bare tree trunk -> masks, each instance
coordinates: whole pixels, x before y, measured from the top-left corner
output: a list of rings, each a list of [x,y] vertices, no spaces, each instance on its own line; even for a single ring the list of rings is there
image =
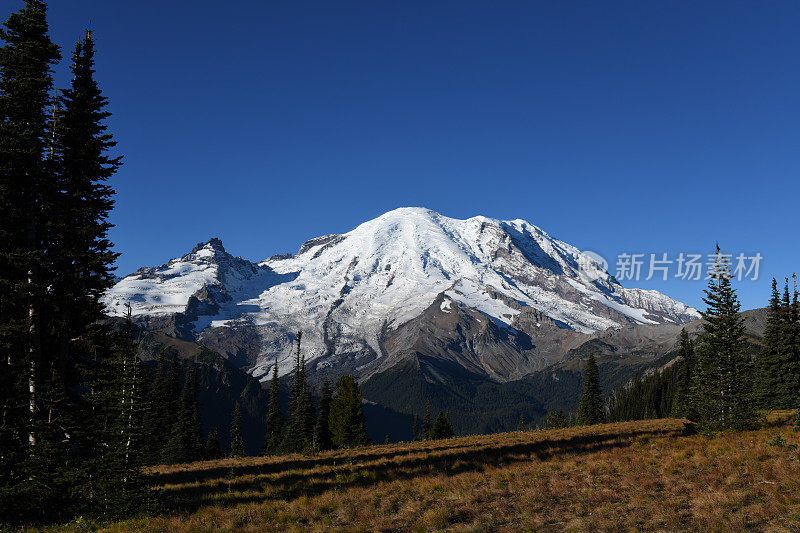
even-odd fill
[[[34,429],[37,410],[38,394],[38,378],[41,355],[41,341],[39,327],[39,307],[38,303],[36,266],[33,255],[37,247],[35,216],[35,203],[32,194],[28,199],[26,232],[29,264],[27,281],[28,287],[28,332],[29,336],[28,343],[29,371],[28,378],[29,400],[29,417],[28,440],[31,447],[37,443]]]
[[[36,413],[37,413],[38,389],[38,378],[41,355],[41,343],[38,324],[39,319],[38,306],[36,303],[36,297],[32,294],[35,281],[34,269],[30,269],[28,273],[28,284],[31,289],[31,299],[28,309],[28,318],[29,346],[28,350],[29,364],[28,386],[29,392],[29,445],[33,447],[36,443],[36,438],[34,430]]]

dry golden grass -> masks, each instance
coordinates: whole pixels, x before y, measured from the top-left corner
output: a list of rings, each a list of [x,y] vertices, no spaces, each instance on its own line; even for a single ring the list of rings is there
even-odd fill
[[[791,413],[773,413],[765,427],[755,431],[720,435],[714,438],[686,434],[684,420],[661,420],[624,423],[541,432],[522,432],[458,438],[428,443],[385,445],[308,457],[299,455],[214,461],[151,469],[150,476],[174,507],[169,514],[112,524],[108,531],[272,531],[301,530],[392,531],[396,530],[519,531],[683,531],[800,530],[800,435],[786,424]],[[780,432],[783,444],[770,444]]]

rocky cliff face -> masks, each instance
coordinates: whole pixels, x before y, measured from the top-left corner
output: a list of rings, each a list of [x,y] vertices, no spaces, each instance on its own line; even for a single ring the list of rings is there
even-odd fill
[[[417,354],[438,358],[498,382],[516,379],[566,357],[575,346],[604,331],[636,325],[681,324],[698,318],[696,310],[655,291],[623,288],[592,256],[554,238],[525,220],[503,221],[481,217],[458,221],[420,207],[393,210],[346,233],[315,238],[303,244],[296,255],[273,256],[259,264],[230,256],[217,238],[200,244],[189,253],[160,267],[143,268],[119,281],[104,297],[110,314],[122,315],[128,303],[139,325],[204,344],[258,377],[265,376],[277,359],[281,375],[291,371],[290,347],[296,331],[302,330],[307,360],[316,373],[353,372],[365,378]]]

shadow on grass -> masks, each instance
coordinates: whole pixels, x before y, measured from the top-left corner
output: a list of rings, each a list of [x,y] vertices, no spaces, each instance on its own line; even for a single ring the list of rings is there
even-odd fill
[[[418,448],[387,453],[369,453],[353,457],[353,462],[344,462],[342,456],[285,461],[287,462],[213,468],[206,470],[201,477],[190,471],[169,473],[156,476],[161,483],[197,483],[205,478],[209,483],[180,486],[163,491],[168,508],[190,512],[207,505],[227,506],[242,503],[275,500],[287,501],[302,496],[312,496],[329,491],[368,486],[385,481],[405,480],[432,474],[455,475],[534,459],[543,460],[560,454],[585,453],[630,446],[634,441],[646,441],[654,437],[684,434],[682,429],[657,429],[589,435],[579,435],[557,439],[505,444],[480,443],[472,445],[451,446],[430,450]],[[240,479],[247,476],[252,479]]]

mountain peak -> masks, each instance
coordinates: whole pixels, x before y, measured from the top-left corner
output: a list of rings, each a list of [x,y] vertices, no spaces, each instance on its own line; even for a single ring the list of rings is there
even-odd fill
[[[199,257],[210,257],[219,254],[226,254],[226,251],[221,240],[217,237],[213,237],[207,241],[198,243],[191,251],[190,253],[198,256]]]
[[[191,295],[205,301],[210,286],[221,289],[215,306],[205,305],[202,320],[192,314],[192,328],[196,336],[211,339],[206,328],[253,327],[253,337],[240,349],[248,352],[252,373],[260,378],[278,356],[281,374],[291,369],[291,357],[286,356],[292,333],[301,328],[310,360],[332,361],[342,355],[359,369],[386,354],[383,343],[390,333],[419,316],[442,294],[511,333],[521,327],[519,316],[540,315],[567,330],[592,333],[629,324],[681,323],[697,318],[697,311],[660,293],[624,288],[592,257],[521,219],[505,221],[479,216],[463,220],[447,217],[424,207],[401,207],[387,212],[343,234],[324,235],[305,242],[296,255],[277,256],[256,264],[229,255],[217,237],[197,245],[190,254],[158,267],[143,269],[117,283],[105,297],[111,313],[122,314],[127,302],[132,302],[134,314],[153,316],[187,312]]]

